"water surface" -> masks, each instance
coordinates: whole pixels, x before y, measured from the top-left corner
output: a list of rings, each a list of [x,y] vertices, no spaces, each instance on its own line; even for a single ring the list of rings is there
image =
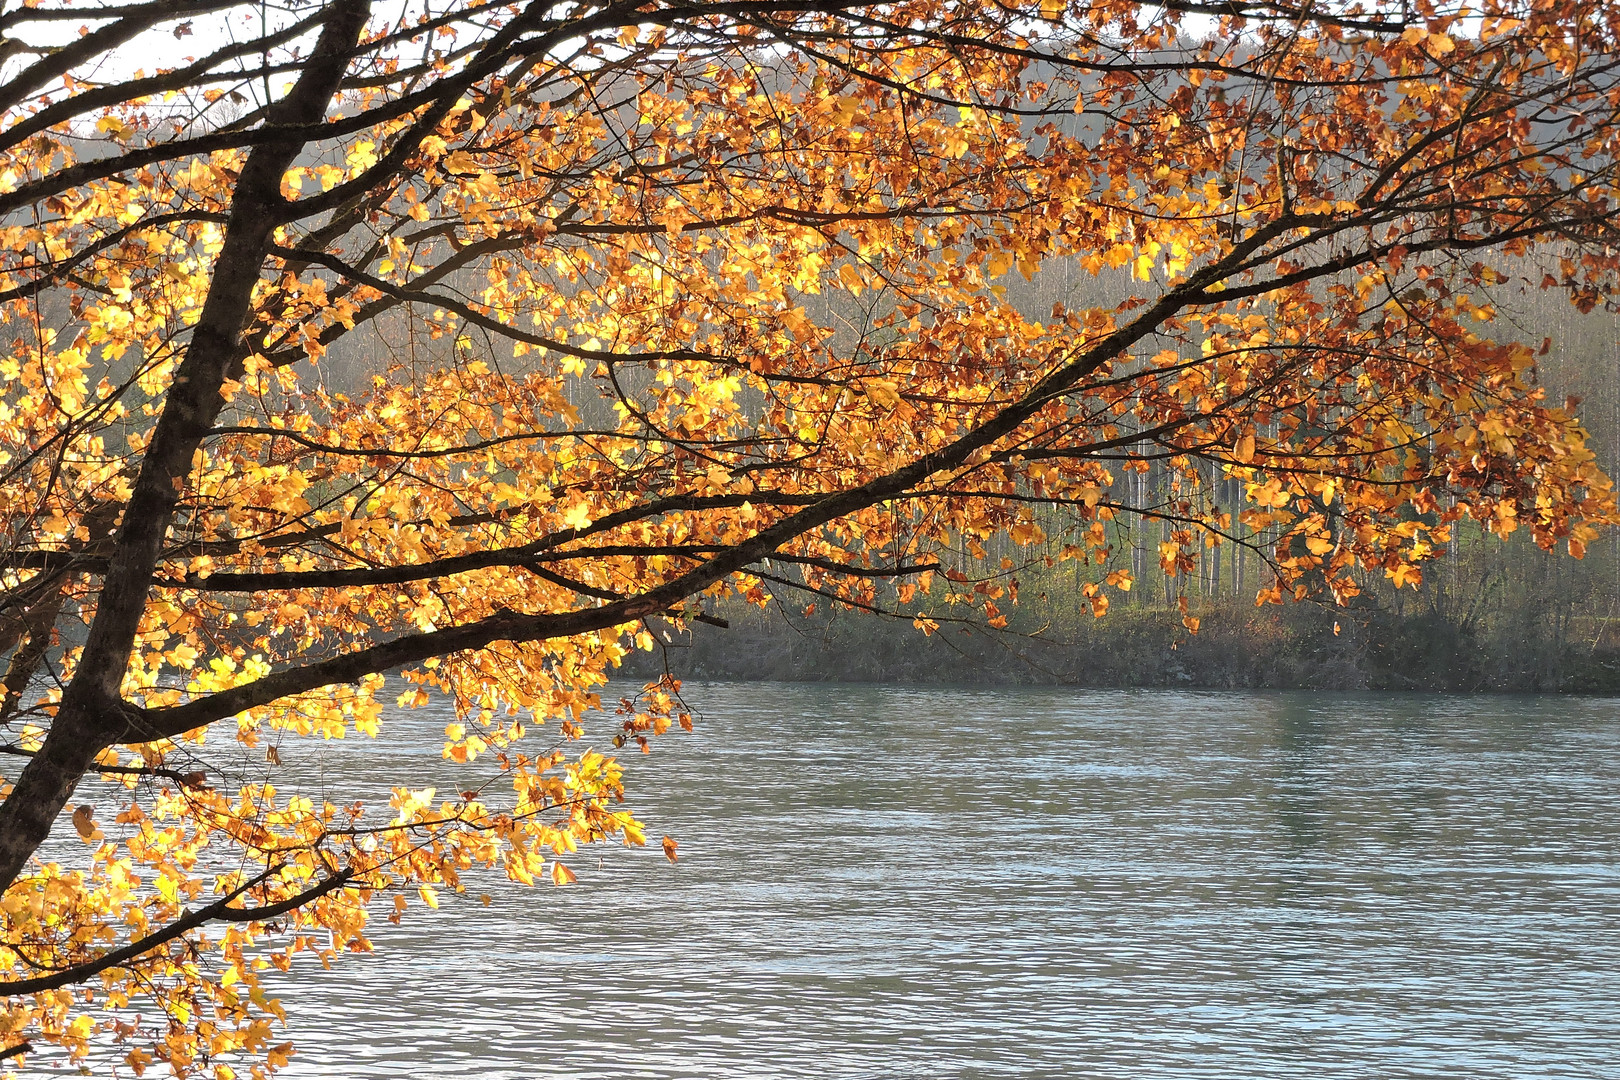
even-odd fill
[[[670,734],[628,770],[634,804],[651,829],[680,839],[680,864],[670,867],[656,850],[586,849],[571,860],[581,882],[563,891],[478,882],[495,903],[447,898],[439,913],[414,908],[403,926],[375,925],[376,955],[347,960],[331,972],[299,967],[281,987],[299,1052],[285,1076],[460,1078],[1002,1077],[1261,1078],[1620,1077],[1620,701],[1595,699],[1040,690],[959,690],[734,683],[688,687],[702,714],[695,735]],[[301,748],[302,768],[340,784],[447,777],[435,741],[446,717],[424,710],[391,718],[383,738]]]

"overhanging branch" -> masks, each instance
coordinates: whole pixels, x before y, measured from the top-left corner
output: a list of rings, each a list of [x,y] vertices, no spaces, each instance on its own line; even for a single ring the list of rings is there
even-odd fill
[[[232,908],[231,902],[280,871],[267,871],[218,900],[126,946],[103,955],[95,960],[77,964],[49,974],[26,979],[0,982],[0,997],[40,993],[79,983],[109,969],[126,965],[160,946],[208,923],[217,921],[248,922],[268,920],[298,909],[318,898],[348,885],[354,878],[353,870],[344,869],[313,887],[285,900],[255,908]]]

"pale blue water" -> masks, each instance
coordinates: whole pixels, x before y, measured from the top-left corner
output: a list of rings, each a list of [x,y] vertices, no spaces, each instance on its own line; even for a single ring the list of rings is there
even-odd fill
[[[653,850],[606,849],[571,859],[582,880],[567,890],[475,885],[497,896],[491,907],[457,900],[375,931],[378,952],[324,972],[299,967],[283,990],[299,1052],[286,1076],[460,1078],[1006,1077],[1261,1078],[1620,1077],[1620,701],[1593,699],[1036,690],[975,691],[763,684],[688,687],[703,716],[695,735],[672,734],[630,764],[635,804],[652,828],[681,840],[678,867]],[[305,774],[372,785],[448,776],[435,742],[445,717],[417,713],[391,718],[393,738],[283,749]]]

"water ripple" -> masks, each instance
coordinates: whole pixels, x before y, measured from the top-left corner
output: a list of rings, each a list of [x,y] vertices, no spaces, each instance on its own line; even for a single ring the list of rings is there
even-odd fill
[[[615,850],[576,859],[578,886],[532,891],[480,880],[494,904],[457,901],[375,930],[378,952],[325,971],[299,965],[281,985],[300,1052],[285,1076],[461,1078],[1047,1078],[1620,1078],[1620,701],[1572,699],[716,685],[689,688],[704,712],[699,729],[628,763],[636,805],[655,830],[680,837],[682,861],[672,868],[655,852]],[[305,754],[304,768],[338,786],[439,776],[436,738],[443,716],[394,715],[387,741],[335,743]]]

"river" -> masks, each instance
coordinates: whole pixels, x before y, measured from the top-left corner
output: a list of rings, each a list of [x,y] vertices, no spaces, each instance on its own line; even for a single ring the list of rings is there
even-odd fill
[[[414,907],[400,928],[376,921],[376,955],[347,959],[330,972],[299,966],[280,987],[299,1052],[284,1077],[538,1078],[1213,1078],[1620,1077],[1620,700],[1559,698],[907,688],[771,684],[690,685],[701,718],[694,735],[672,734],[629,762],[633,804],[651,828],[680,840],[680,863],[671,867],[656,848],[584,850],[571,861],[581,880],[567,889],[492,886],[494,904],[448,898],[438,913]],[[336,781],[427,780],[440,772],[435,740],[446,717],[422,710],[389,719],[382,738],[302,748],[302,763]]]

